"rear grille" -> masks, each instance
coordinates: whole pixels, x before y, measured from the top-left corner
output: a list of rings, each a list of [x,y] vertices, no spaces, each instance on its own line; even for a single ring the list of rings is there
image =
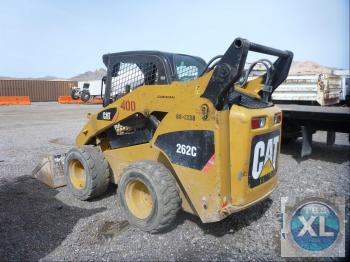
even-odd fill
[[[240,93],[236,91],[234,91],[230,93],[228,97],[228,103],[231,105],[235,104],[248,108],[252,109],[265,108],[273,106],[273,104],[271,103],[267,103],[263,101],[253,97]]]

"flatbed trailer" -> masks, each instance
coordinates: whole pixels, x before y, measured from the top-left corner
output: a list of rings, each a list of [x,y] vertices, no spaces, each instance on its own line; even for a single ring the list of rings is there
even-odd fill
[[[312,135],[318,130],[327,131],[327,144],[330,145],[334,144],[336,132],[347,133],[349,134],[349,142],[350,140],[350,107],[332,106],[329,107],[325,106],[315,106],[291,104],[278,104],[282,111],[283,115],[282,137],[284,137],[285,141],[297,139],[299,137],[303,138],[301,154],[302,157],[309,156],[312,152]]]

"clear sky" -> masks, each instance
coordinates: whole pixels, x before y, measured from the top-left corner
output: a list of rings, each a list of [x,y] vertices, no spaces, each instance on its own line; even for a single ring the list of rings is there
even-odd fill
[[[156,50],[185,53],[201,56],[207,61],[215,55],[224,53],[233,40],[239,36],[246,38],[251,41],[282,49],[288,49],[294,52],[296,60],[314,61],[327,66],[349,69],[349,0],[258,0],[236,1],[212,0],[206,1],[172,0],[134,1],[44,0],[0,0],[0,76],[27,77],[39,77],[49,75],[61,77],[70,77],[86,71],[103,67],[101,56],[105,53],[133,50]]]

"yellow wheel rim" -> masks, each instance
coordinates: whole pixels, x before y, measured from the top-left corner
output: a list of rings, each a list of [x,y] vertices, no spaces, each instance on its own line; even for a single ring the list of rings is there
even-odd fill
[[[75,188],[80,190],[81,189],[85,188],[86,184],[86,175],[85,170],[82,164],[79,160],[73,160],[69,161],[69,174],[70,180],[72,184]]]
[[[125,197],[127,205],[132,214],[136,217],[140,219],[144,219],[148,217],[152,211],[153,205],[152,197],[148,188],[145,184],[138,180],[134,180],[129,182],[126,188],[125,193]]]

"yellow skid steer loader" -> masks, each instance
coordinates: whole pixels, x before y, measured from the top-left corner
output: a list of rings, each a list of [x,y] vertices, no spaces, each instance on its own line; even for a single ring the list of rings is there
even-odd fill
[[[214,57],[208,64],[200,57],[154,51],[136,51],[107,54],[103,56],[103,61],[107,68],[106,85],[103,108],[90,116],[88,121],[76,138],[76,146],[66,153],[62,170],[71,193],[79,199],[86,200],[104,193],[109,183],[118,184],[118,197],[130,223],[147,232],[158,232],[169,226],[180,209],[199,216],[203,223],[219,221],[231,214],[246,208],[264,199],[276,188],[278,163],[281,138],[281,110],[271,103],[271,94],[287,77],[293,56],[293,52],[280,50],[253,43],[241,38],[236,38],[224,55]],[[245,69],[247,55],[250,51],[278,57],[273,63],[266,59],[260,59]],[[247,81],[256,64],[264,65],[266,72],[253,80]],[[47,173],[54,172],[52,167]]]

